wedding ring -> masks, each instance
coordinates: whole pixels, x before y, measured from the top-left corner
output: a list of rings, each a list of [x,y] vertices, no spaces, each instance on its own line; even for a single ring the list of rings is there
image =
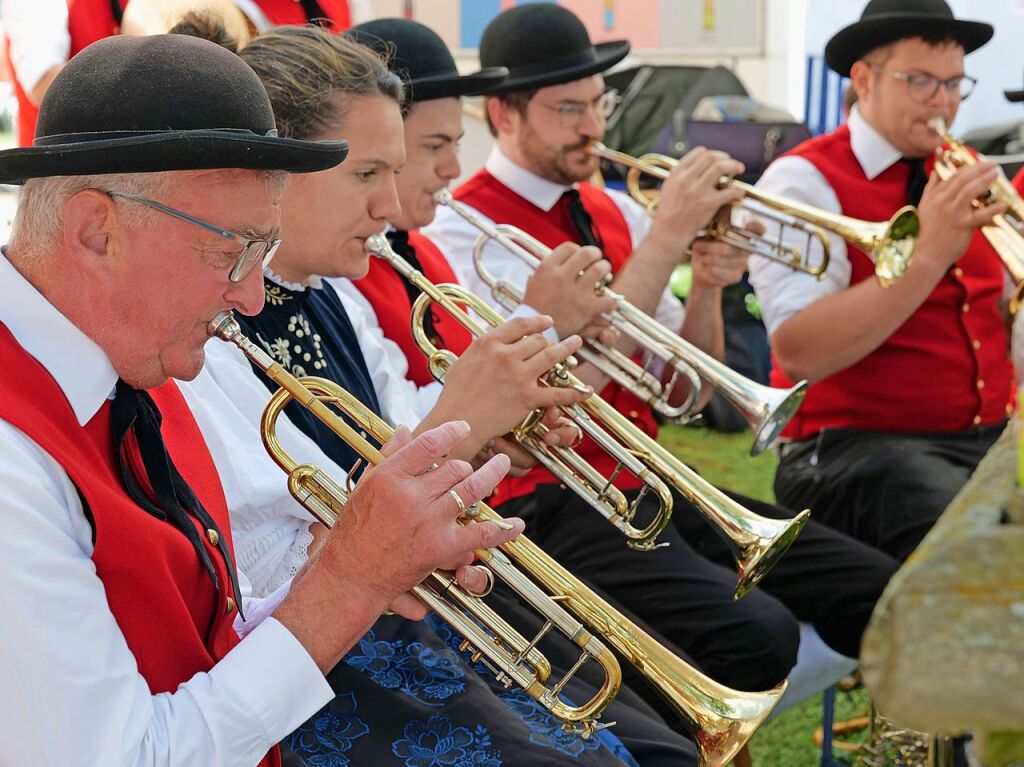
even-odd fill
[[[490,594],[493,589],[495,582],[494,576],[490,569],[484,567],[479,569],[481,569],[487,579],[487,585],[484,591],[480,593],[474,592],[469,592],[474,596],[478,598],[483,598]]]
[[[454,489],[450,489],[448,492],[455,502],[459,510],[461,516],[466,515],[466,507],[463,501],[459,495]]]

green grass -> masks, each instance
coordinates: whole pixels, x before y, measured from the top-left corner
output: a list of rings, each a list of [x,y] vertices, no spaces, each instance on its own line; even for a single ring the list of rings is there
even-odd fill
[[[752,438],[749,433],[722,434],[706,428],[672,426],[661,429],[660,441],[677,455],[696,468],[711,482],[759,499],[773,500],[772,482],[776,464],[775,455],[769,451],[755,458],[748,456]],[[820,764],[820,750],[813,741],[814,730],[821,726],[822,705],[821,695],[817,695],[763,726],[753,738],[750,745],[755,767],[815,767]],[[851,693],[838,692],[836,699],[836,722],[866,714],[868,709],[867,696],[861,688]],[[854,759],[836,750],[836,759],[852,765]],[[847,736],[850,740],[861,742],[865,735],[864,731]]]

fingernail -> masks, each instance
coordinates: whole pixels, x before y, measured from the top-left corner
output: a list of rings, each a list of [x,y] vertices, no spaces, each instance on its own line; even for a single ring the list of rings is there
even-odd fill
[[[469,424],[465,421],[459,420],[452,422],[457,432],[463,435],[468,435],[471,430]]]
[[[495,520],[494,523],[496,525],[501,529],[506,531],[514,529],[514,525],[508,523],[502,520]]]

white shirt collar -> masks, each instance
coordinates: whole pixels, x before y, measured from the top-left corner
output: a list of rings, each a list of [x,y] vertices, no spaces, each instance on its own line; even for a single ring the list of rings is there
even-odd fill
[[[117,382],[118,376],[105,352],[59,311],[29,282],[21,275],[5,256],[0,256],[0,283],[5,286],[4,301],[0,302],[0,319],[8,328],[22,347],[52,375],[68,400],[80,425],[88,423],[109,397]]]
[[[515,163],[501,152],[496,143],[492,148],[486,163],[486,170],[500,182],[519,195],[544,211],[549,213],[567,189],[571,187],[553,182],[537,175]]]
[[[891,144],[868,123],[860,114],[855,104],[848,120],[851,140],[851,147],[867,178],[871,181],[902,158],[902,153]]]

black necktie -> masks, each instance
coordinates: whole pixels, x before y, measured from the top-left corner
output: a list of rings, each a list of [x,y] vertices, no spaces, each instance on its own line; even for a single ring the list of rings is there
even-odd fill
[[[592,246],[603,247],[595,232],[591,217],[584,207],[578,190],[573,187],[564,192],[563,196],[567,201],[566,209],[577,234],[579,244]]]
[[[397,231],[389,231],[386,235],[393,250],[413,266],[418,271],[423,271],[414,248],[409,242],[409,236],[407,231]],[[437,343],[438,337],[435,327],[435,318],[432,309],[424,315],[424,328],[428,337]],[[407,293],[411,306],[420,295],[420,291],[412,283],[399,273],[400,278]]]
[[[182,532],[191,543],[215,588],[220,589],[216,571],[191,516],[200,524],[220,552],[226,564],[236,605],[241,610],[241,600],[235,567],[224,536],[173,463],[166,449],[160,430],[161,414],[148,392],[133,388],[119,380],[110,413],[112,435],[119,460],[122,480],[129,495],[141,508],[159,519],[169,522]],[[153,497],[146,492],[144,482],[140,482],[131,458],[132,435]]]
[[[903,158],[902,161],[908,165],[910,170],[907,180],[906,189],[906,195],[909,203],[916,206],[920,203],[921,197],[928,180],[928,175],[925,169],[926,158]]]

